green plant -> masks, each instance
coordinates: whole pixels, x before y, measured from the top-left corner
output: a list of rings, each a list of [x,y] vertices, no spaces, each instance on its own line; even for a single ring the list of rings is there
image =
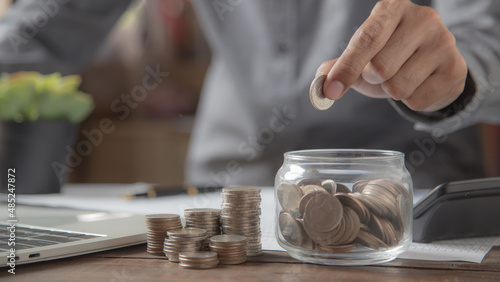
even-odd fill
[[[10,74],[2,74],[0,77],[0,120],[23,121],[52,120],[60,120],[76,123],[80,122],[88,116],[94,107],[93,100],[91,96],[78,90],[81,82],[80,76],[76,75],[65,76],[63,77],[58,73],[47,75],[43,75],[36,72],[19,72]]]

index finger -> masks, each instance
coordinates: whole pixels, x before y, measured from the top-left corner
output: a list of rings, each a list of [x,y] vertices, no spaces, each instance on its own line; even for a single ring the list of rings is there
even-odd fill
[[[401,20],[404,8],[408,1],[381,1],[376,4],[367,20],[360,26],[351,39],[343,53],[329,72],[325,82],[325,95],[329,98],[334,100],[338,99],[348,90],[361,74],[364,68],[385,45],[397,27]]]

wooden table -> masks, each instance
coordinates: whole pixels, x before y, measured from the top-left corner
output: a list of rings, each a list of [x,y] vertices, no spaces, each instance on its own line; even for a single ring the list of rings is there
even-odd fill
[[[323,281],[327,280],[400,281],[418,280],[425,281],[436,280],[471,281],[500,281],[500,247],[494,247],[485,258],[481,264],[462,262],[444,262],[398,259],[391,262],[379,265],[354,267],[339,267],[318,265],[302,263],[290,257],[285,252],[267,251],[261,256],[249,258],[248,262],[238,265],[220,265],[215,269],[200,270],[184,269],[179,264],[170,262],[164,258],[147,254],[145,244],[115,250],[46,262],[17,266],[15,275],[7,274],[7,268],[0,268],[0,281],[107,281],[111,282],[126,281],[236,281]]]

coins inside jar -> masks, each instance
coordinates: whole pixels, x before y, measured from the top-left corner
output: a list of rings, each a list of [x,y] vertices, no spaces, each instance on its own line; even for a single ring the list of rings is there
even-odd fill
[[[281,210],[278,219],[279,232],[284,241],[296,247],[329,252],[343,252],[363,248],[380,249],[395,246],[403,239],[409,221],[411,204],[407,188],[397,182],[387,179],[378,179],[366,181],[358,181],[352,185],[352,191],[345,185],[330,179],[321,180],[299,179],[293,183],[287,182],[283,183],[277,187],[277,195]]]

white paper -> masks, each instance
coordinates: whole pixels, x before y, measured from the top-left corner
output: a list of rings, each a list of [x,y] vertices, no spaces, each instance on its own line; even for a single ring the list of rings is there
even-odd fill
[[[500,237],[489,237],[487,238],[471,238],[467,239],[445,240],[429,243],[419,243],[413,242],[409,249],[404,253],[399,256],[399,258],[408,259],[434,260],[439,261],[466,261],[480,263],[493,246],[500,244]]]
[[[127,200],[120,197],[126,192],[144,192],[149,184],[138,183],[134,184],[68,184],[63,187],[61,194],[34,195],[17,195],[18,203],[37,205],[118,212],[130,212],[140,214],[163,213],[176,213],[182,215],[185,208],[220,208],[221,202],[220,192],[205,193],[193,196],[189,195],[178,195],[148,199],[141,199]],[[480,263],[493,245],[500,245],[500,237],[494,238],[484,238],[451,240],[436,242],[428,244],[418,243],[413,243],[407,252],[399,256],[399,258],[412,259],[458,261],[466,261]],[[261,219],[262,243],[263,249],[283,251],[284,249],[279,246],[275,237],[275,216],[274,189],[270,187],[263,187],[261,191],[262,201],[261,208],[262,212]]]

